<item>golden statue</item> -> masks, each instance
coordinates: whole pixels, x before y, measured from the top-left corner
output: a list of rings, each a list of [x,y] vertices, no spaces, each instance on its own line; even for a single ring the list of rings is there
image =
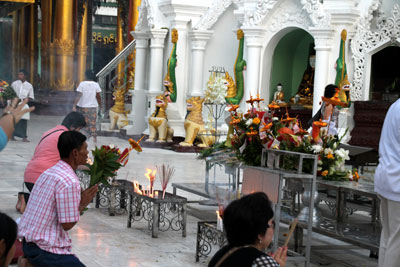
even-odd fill
[[[187,100],[187,108],[188,114],[185,120],[184,125],[185,130],[186,134],[184,141],[179,144],[182,146],[193,146],[193,143],[198,135],[202,133],[206,133],[207,131],[204,125],[202,114],[202,110],[204,98],[196,97],[192,97]],[[197,146],[202,147],[208,147],[214,144],[215,140],[215,136],[204,136],[200,135],[201,143]]]
[[[227,85],[227,98],[232,98],[236,96],[237,92],[236,93],[236,88],[235,83],[233,79],[229,74],[228,72],[225,72],[225,78]]]
[[[286,107],[287,105],[287,104],[284,100],[284,92],[282,90],[282,85],[280,82],[277,86],[277,89],[274,94],[273,98],[273,102],[277,104],[281,107]]]
[[[166,109],[168,105],[168,101],[166,95],[161,94],[156,97],[156,110],[152,114],[148,121],[149,123],[149,132],[150,130],[149,138],[145,141],[150,142],[155,142],[157,135],[158,137],[156,142],[161,143],[168,142],[172,142],[173,134],[174,133],[173,129],[169,127],[166,113]]]
[[[310,55],[309,58],[308,66],[304,73],[296,95],[298,95],[299,99],[298,104],[302,105],[306,108],[312,108],[313,102],[314,77],[315,69],[315,55]],[[291,101],[292,105],[294,103],[294,99],[292,96]]]
[[[129,121],[127,117],[127,113],[129,113],[129,111],[125,111],[124,103],[125,95],[125,88],[121,88],[116,90],[113,93],[114,98],[113,98],[115,102],[113,107],[110,109],[109,113],[110,121],[110,125],[109,130],[113,130],[117,127],[119,130],[123,127],[128,125]]]

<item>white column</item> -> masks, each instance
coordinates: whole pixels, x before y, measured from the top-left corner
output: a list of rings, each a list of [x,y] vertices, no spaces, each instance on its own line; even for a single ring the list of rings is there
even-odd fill
[[[255,97],[258,92],[259,92],[260,88],[259,79],[260,81],[260,65],[262,44],[263,38],[266,31],[265,29],[257,28],[242,28],[244,34],[245,42],[247,50],[247,57],[246,61],[247,65],[245,87],[244,99],[242,100],[242,104],[251,96]]]
[[[316,57],[314,82],[313,105],[313,115],[318,111],[320,107],[321,97],[323,96],[325,87],[328,83],[328,79],[329,69],[334,67],[329,60],[331,52],[332,47],[333,35],[335,31],[331,29],[325,29],[311,28],[310,31],[314,38],[315,43]]]
[[[131,33],[136,41],[136,45],[135,47],[136,51],[135,60],[135,84],[134,82],[135,88],[132,93],[132,106],[130,114],[128,116],[129,120],[133,120],[133,127],[127,127],[127,135],[138,135],[142,133],[147,127],[146,116],[147,118],[147,91],[145,87],[146,71],[146,57],[149,41],[150,36],[148,32],[138,32],[132,31]]]
[[[204,86],[203,75],[204,61],[205,49],[208,41],[211,37],[214,31],[204,30],[194,30],[189,33],[192,43],[191,49],[192,53],[191,70],[191,81],[190,92],[188,92],[188,97],[195,96],[203,96],[203,84]]]
[[[150,32],[151,43],[150,44],[150,67],[149,84],[148,99],[150,102],[150,110],[147,111],[149,116],[155,108],[155,97],[162,93],[163,75],[163,53],[165,40],[168,30],[164,29],[151,29]]]

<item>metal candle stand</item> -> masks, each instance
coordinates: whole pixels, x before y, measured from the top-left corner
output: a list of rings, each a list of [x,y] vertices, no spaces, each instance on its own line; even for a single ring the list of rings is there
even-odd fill
[[[121,179],[122,180],[115,180],[109,185],[100,184],[99,189],[96,196],[96,208],[108,208],[109,214],[111,216],[124,214],[126,212],[126,208],[128,204],[128,196],[127,192],[132,191],[133,189],[133,183],[129,181]]]
[[[196,262],[198,262],[201,257],[205,257],[209,256],[212,250],[213,246],[217,246],[217,244],[220,248],[227,244],[226,235],[222,232],[217,229],[217,221],[199,221],[198,224],[196,244]]]
[[[141,194],[131,191],[129,192],[128,213],[127,227],[130,228],[133,222],[142,220],[143,219],[148,222],[148,228],[152,233],[153,238],[158,238],[158,231],[165,231],[169,230],[178,231],[182,230],[182,237],[186,237],[187,206],[187,199],[183,197],[177,196],[166,192],[164,200],[162,197],[162,191],[155,190],[154,192],[158,192],[158,198],[150,197],[145,194]]]

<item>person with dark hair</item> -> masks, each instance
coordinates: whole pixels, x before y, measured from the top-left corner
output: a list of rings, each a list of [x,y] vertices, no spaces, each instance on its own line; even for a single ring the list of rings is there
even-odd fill
[[[0,213],[0,267],[5,267],[9,266],[15,251],[15,246],[14,244],[17,237],[17,225],[15,221],[7,215],[1,212]]]
[[[79,93],[75,100],[72,110],[81,112],[85,117],[87,125],[84,129],[88,138],[93,136],[93,141],[96,146],[97,140],[97,132],[96,128],[97,114],[97,110],[101,102],[100,95],[101,89],[99,85],[95,80],[96,77],[92,69],[85,72],[86,80],[81,82],[76,90]]]
[[[321,108],[321,116],[322,120],[328,123],[328,135],[337,135],[338,131],[338,123],[339,111],[336,107],[331,104],[326,104],[328,103],[323,102]],[[328,98],[332,98],[335,94],[339,87],[333,84],[330,84],[325,87],[324,96],[324,97]]]
[[[28,98],[28,99],[33,100],[34,96],[33,86],[26,80],[28,75],[25,69],[21,69],[18,73],[18,80],[14,81],[11,85],[11,87],[15,92],[17,96],[21,101]],[[26,112],[22,117],[20,121],[15,125],[15,129],[13,135],[12,140],[15,140],[14,136],[18,137],[23,138],[23,142],[30,142],[27,138],[27,122],[30,118],[30,112]],[[25,103],[24,109],[29,109],[29,105]]]
[[[259,267],[264,266],[275,267],[279,266],[284,267],[287,257],[287,247],[280,248],[275,252],[274,256],[269,256],[263,252],[269,245],[272,240],[275,226],[274,223],[272,205],[266,194],[262,192],[258,192],[243,197],[230,203],[223,213],[223,223],[228,242],[228,245],[220,249],[212,258],[208,266],[211,267]]]
[[[24,174],[24,183],[27,189],[31,192],[34,185],[39,176],[46,170],[55,165],[60,160],[60,156],[56,146],[60,135],[64,132],[70,130],[74,130],[78,131],[86,126],[85,118],[80,112],[70,112],[64,119],[61,124],[45,132],[37,145],[33,156],[26,168]],[[16,208],[20,213],[23,213],[29,198],[29,194],[21,192],[18,195],[18,200]]]
[[[87,145],[85,136],[79,132],[75,131],[65,131],[60,135],[57,146],[61,159],[58,163],[46,171],[39,177],[34,186],[28,204],[19,224],[19,236],[24,238],[23,243],[23,251],[26,258],[23,262],[26,266],[28,260],[33,266],[84,266],[76,256],[72,254],[72,243],[67,231],[73,228],[80,219],[80,215],[86,207],[92,200],[98,189],[97,185],[89,188],[81,192],[80,182],[75,172],[78,166],[86,163],[88,155]]]

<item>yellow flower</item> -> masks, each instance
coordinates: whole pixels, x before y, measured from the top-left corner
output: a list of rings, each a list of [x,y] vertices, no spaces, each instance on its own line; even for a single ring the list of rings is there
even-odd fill
[[[333,154],[329,153],[326,157],[328,158],[326,159],[334,159],[334,158]]]
[[[321,172],[321,175],[325,177],[326,175],[327,177],[328,171],[329,170],[324,170],[326,171]]]
[[[257,125],[260,124],[260,119],[256,117],[256,118],[253,119],[253,123]]]

